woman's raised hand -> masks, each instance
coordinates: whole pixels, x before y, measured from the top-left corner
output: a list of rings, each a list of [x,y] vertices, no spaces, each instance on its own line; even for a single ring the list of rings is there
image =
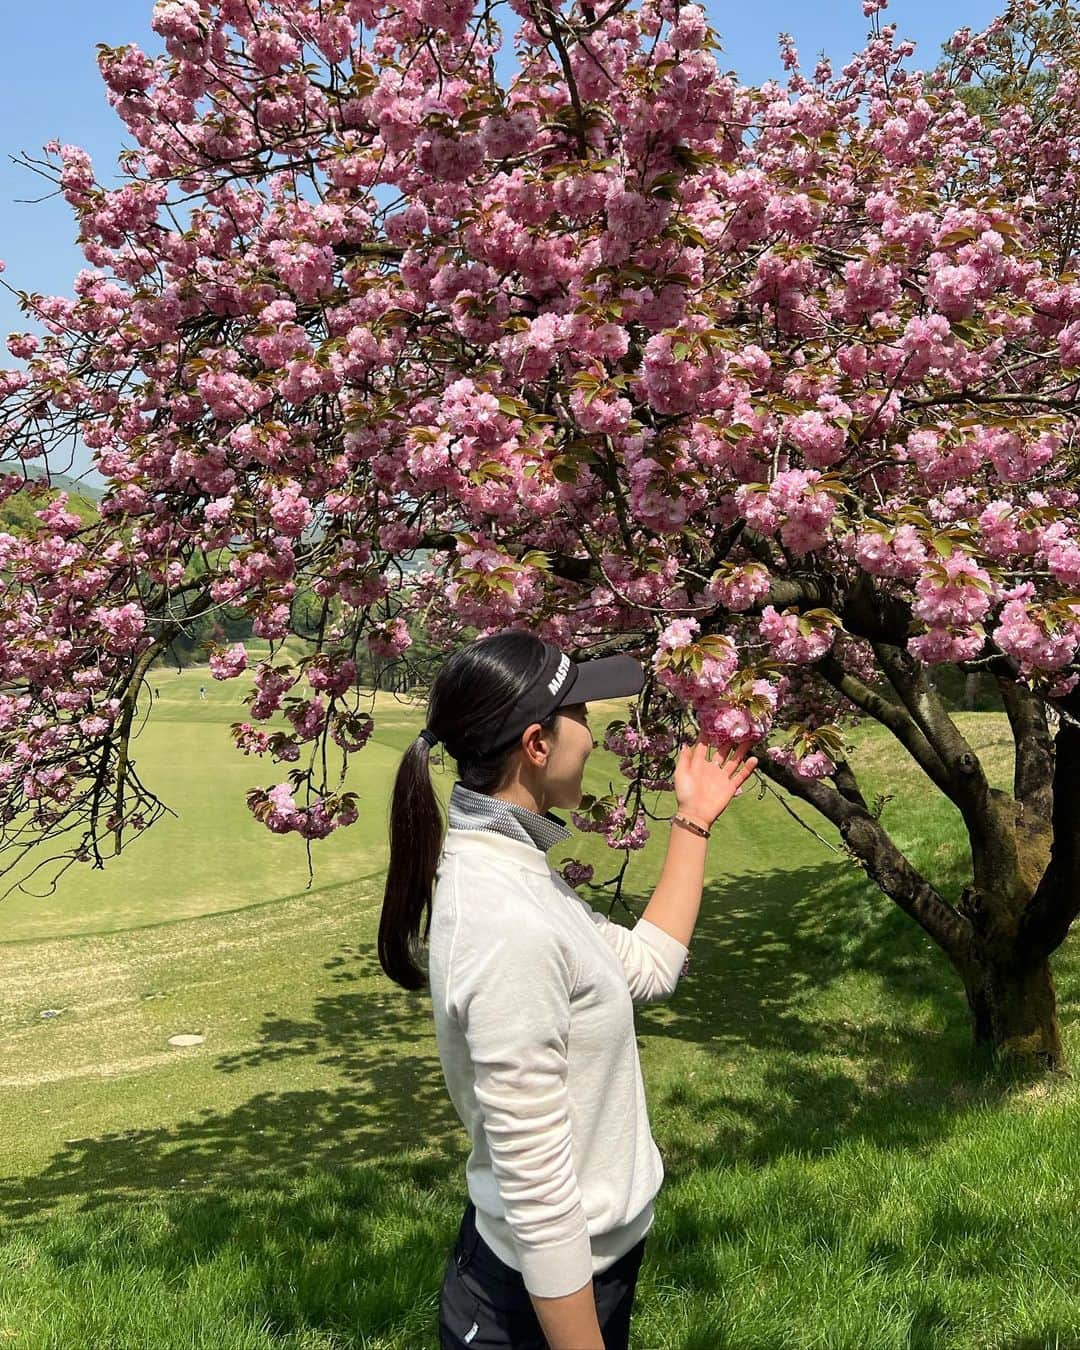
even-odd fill
[[[747,740],[731,747],[725,755],[699,741],[693,746],[685,746],[679,751],[674,776],[674,784],[679,813],[708,828],[724,810],[758,765],[757,757],[746,758],[752,741]]]

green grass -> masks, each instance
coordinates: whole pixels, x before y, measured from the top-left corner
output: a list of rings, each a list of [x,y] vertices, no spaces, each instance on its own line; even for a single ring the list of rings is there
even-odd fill
[[[392,705],[382,708],[375,754],[356,757],[372,818],[336,858],[317,850],[315,887],[258,832],[247,842],[223,788],[259,781],[259,768],[228,749],[226,685],[200,705],[194,671],[166,726],[143,741],[144,772],[159,764],[175,803],[186,763],[196,819],[182,819],[192,844],[140,840],[142,874],[94,895],[58,893],[4,950],[5,977],[0,995],[0,1129],[6,1145],[0,1187],[0,1346],[150,1350],[429,1350],[441,1273],[464,1198],[462,1134],[444,1093],[425,999],[390,987],[373,958],[387,775],[422,713]],[[671,1002],[638,1011],[638,1030],[653,1125],[668,1171],[640,1283],[632,1343],[641,1350],[828,1350],[905,1347],[1013,1350],[1080,1346],[1080,1295],[1075,1274],[1080,1225],[1072,1181],[1080,1169],[1080,1097],[1070,1081],[1006,1086],[972,1055],[962,997],[945,963],[844,858],[795,823],[772,797],[744,796],[718,824],[690,972]],[[955,888],[963,848],[958,823],[878,733],[861,731],[856,752],[872,791],[896,793],[884,816],[938,883]],[[1008,777],[1008,747],[995,718],[975,715],[965,723],[999,779]],[[1078,1054],[1073,1024],[1080,981],[1067,945],[1057,967],[1067,1045]],[[662,859],[662,826],[630,872],[636,905],[649,893]],[[212,894],[185,849],[196,846],[229,880]],[[604,860],[592,835],[552,854]],[[603,788],[613,766],[598,752],[585,787]],[[173,1050],[167,1037],[182,1030],[203,1033],[205,1045]],[[176,746],[201,732],[203,751],[178,760]]]
[[[0,941],[114,931],[234,909],[308,889],[309,877],[305,842],[296,836],[273,836],[247,811],[245,790],[284,780],[290,766],[244,756],[232,747],[229,725],[248,716],[241,699],[245,681],[217,682],[198,669],[153,671],[150,687],[158,692],[151,713],[134,743],[131,756],[141,778],[175,814],[164,816],[101,869],[75,863],[53,891],[48,882],[58,869],[47,865],[0,903]],[[355,826],[313,846],[314,887],[336,884],[378,871],[384,864],[388,791],[394,770],[419,714],[416,708],[389,695],[377,695],[378,731],[372,743],[351,762],[348,785],[360,795],[361,817]],[[58,851],[52,847],[30,855],[19,876]]]

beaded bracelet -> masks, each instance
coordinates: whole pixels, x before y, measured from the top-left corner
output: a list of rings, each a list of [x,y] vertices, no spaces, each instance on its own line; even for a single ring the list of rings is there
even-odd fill
[[[711,835],[711,831],[702,827],[694,822],[681,815],[677,814],[672,817],[672,823],[676,823],[681,825],[700,837],[708,839]]]

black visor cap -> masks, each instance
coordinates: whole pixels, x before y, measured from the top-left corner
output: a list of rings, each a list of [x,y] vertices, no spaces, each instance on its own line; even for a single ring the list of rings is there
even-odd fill
[[[545,722],[558,708],[618,697],[628,697],[639,693],[644,685],[645,673],[641,664],[628,655],[620,654],[575,662],[551,644],[545,643],[546,660],[538,677],[510,711],[496,734],[489,753],[509,748],[531,724]]]

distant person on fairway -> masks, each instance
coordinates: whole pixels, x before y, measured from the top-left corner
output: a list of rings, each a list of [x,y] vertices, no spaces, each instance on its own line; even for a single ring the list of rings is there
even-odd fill
[[[722,760],[700,743],[680,750],[674,777],[677,802],[662,875],[644,915],[631,930],[592,910],[548,863],[547,852],[573,837],[551,808],[573,809],[581,802],[583,767],[594,746],[585,708],[590,701],[635,695],[645,683],[641,665],[624,654],[577,662],[529,632],[511,631],[480,639],[455,652],[440,669],[430,693],[426,728],[404,754],[392,793],[389,865],[379,932],[379,957],[386,974],[408,989],[424,985],[422,940],[427,942],[427,969],[439,1052],[448,1092],[472,1144],[465,1176],[469,1198],[442,1286],[439,1325],[442,1350],[626,1350],[636,1280],[664,1169],[650,1131],[634,1030],[633,1003],[667,998],[676,987],[699,912],[709,829],[756,766],[743,744]],[[446,834],[429,771],[429,749],[440,741],[457,764]]]
[[[205,700],[206,694],[205,686],[200,685],[199,690],[199,696],[200,700]]]

